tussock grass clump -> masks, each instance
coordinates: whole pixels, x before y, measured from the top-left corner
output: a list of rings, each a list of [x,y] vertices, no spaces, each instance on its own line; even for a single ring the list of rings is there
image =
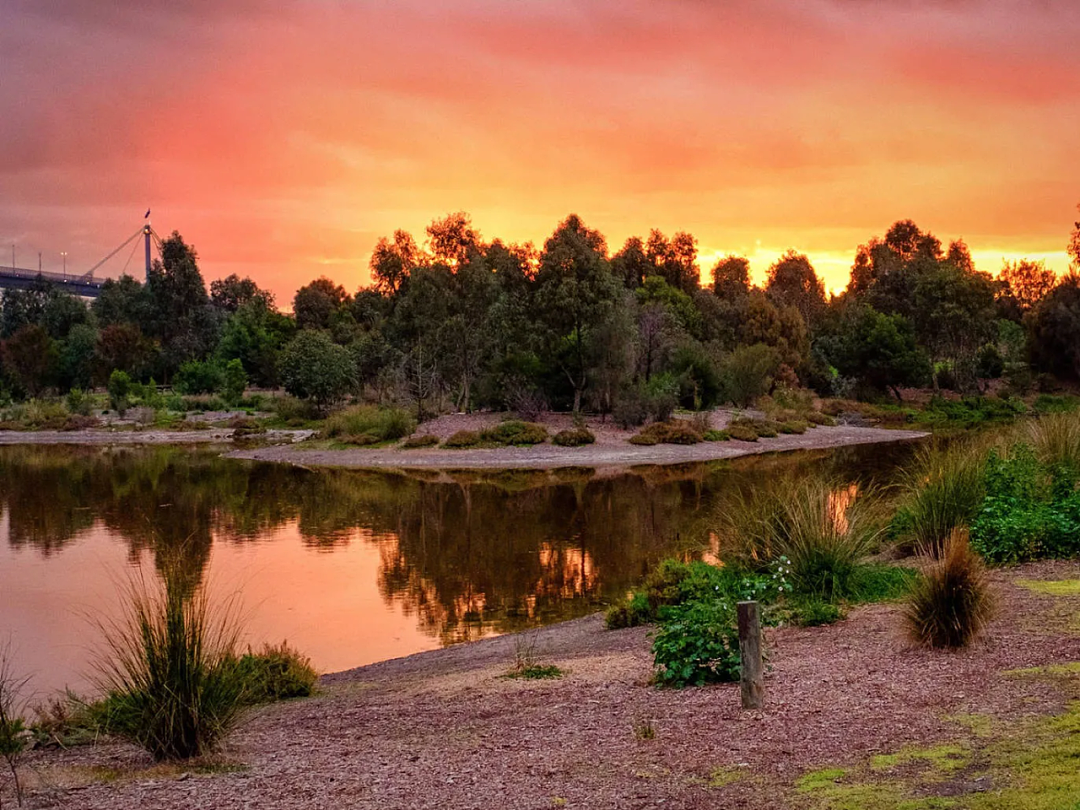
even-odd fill
[[[728,430],[723,430],[711,429],[706,431],[702,435],[702,440],[709,442],[720,442],[730,440],[732,437]]]
[[[313,692],[319,676],[313,668],[308,658],[283,642],[279,645],[266,645],[257,652],[250,650],[235,661],[235,674],[240,684],[242,701],[247,704],[267,703],[279,700],[310,696]]]
[[[1040,462],[1048,466],[1058,466],[1074,471],[1080,470],[1080,416],[1075,413],[1052,413],[1026,424],[1021,432],[1021,438],[1030,444]]]
[[[921,645],[934,648],[957,648],[966,646],[979,636],[992,616],[993,601],[982,560],[970,547],[966,530],[954,529],[941,547],[939,557],[920,579],[914,581],[904,612],[904,619],[907,631],[912,640]]]
[[[702,434],[696,430],[694,426],[685,420],[674,419],[664,422],[655,422],[648,425],[627,441],[633,444],[650,446],[662,443],[684,445],[698,444],[702,441]]]
[[[345,437],[369,437],[375,441],[363,441],[355,443],[373,443],[399,439],[412,433],[416,427],[416,423],[410,414],[400,408],[384,408],[368,405],[348,407],[331,415],[324,422],[322,433],[328,438]]]
[[[104,703],[105,729],[146,749],[156,760],[185,759],[209,754],[237,721],[242,704],[243,684],[236,674],[235,655],[239,631],[228,605],[219,612],[212,608],[203,590],[188,594],[181,571],[166,570],[164,586],[152,588],[140,582],[129,589],[126,618],[102,626],[106,648],[99,665],[98,684],[108,696]]]
[[[408,437],[403,443],[402,447],[408,449],[413,449],[429,447],[438,445],[439,441],[437,436],[430,434],[416,434]]]
[[[573,447],[588,445],[595,442],[595,435],[586,428],[572,428],[556,433],[552,440],[553,444],[560,446]]]
[[[318,410],[312,402],[291,396],[280,396],[273,399],[273,410],[278,419],[290,426],[302,426],[308,422],[318,418]],[[174,404],[169,405],[171,409],[180,411],[193,410],[198,410],[194,403],[185,398]]]
[[[812,426],[835,426],[836,422],[834,418],[818,411],[812,411],[804,415],[804,419]]]
[[[447,438],[443,443],[442,447],[455,449],[475,447],[481,444],[481,438],[479,433],[475,431],[464,430],[456,432]]]
[[[786,434],[804,434],[810,425],[806,422],[801,420],[792,420],[781,423],[778,429],[779,433]]]
[[[903,550],[924,549],[934,555],[955,528],[969,526],[985,497],[984,469],[989,450],[985,442],[967,442],[946,447],[927,447],[920,450],[915,463],[901,481],[901,504],[893,520],[892,526]]]
[[[548,438],[548,431],[544,426],[536,423],[517,420],[510,420],[482,430],[479,434],[481,441],[502,445],[533,445],[546,442]]]
[[[824,479],[809,477],[798,480],[784,480],[737,495],[720,506],[720,553],[723,559],[753,570],[780,558],[786,558],[790,567],[789,577],[796,592],[832,601],[855,595],[860,569],[866,557],[877,549],[885,527],[880,507],[876,498],[858,493],[853,485],[837,484]]]

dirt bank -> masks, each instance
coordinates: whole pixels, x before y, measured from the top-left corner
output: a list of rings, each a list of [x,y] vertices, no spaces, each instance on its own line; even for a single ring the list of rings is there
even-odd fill
[[[91,429],[67,431],[0,431],[0,445],[154,445],[220,443],[232,440],[234,432],[233,428],[211,428],[204,430],[169,430],[161,429],[127,430]],[[312,431],[279,430],[258,434],[259,441],[278,442],[289,442],[298,441],[311,437]]]
[[[771,671],[767,678],[768,704],[763,712],[740,711],[737,684],[668,691],[648,685],[652,669],[646,628],[606,632],[598,615],[538,631],[534,648],[541,663],[558,665],[567,673],[555,680],[519,681],[504,677],[524,639],[509,635],[326,676],[322,695],[254,712],[229,741],[228,766],[212,773],[155,769],[138,750],[120,743],[34,753],[28,765],[36,777],[28,807],[80,810],[215,808],[456,808],[739,808],[835,807],[812,803],[794,784],[809,769],[864,764],[871,755],[947,741],[976,752],[994,741],[985,728],[1009,728],[1064,709],[1070,696],[1069,680],[1017,676],[1013,671],[1080,659],[1080,638],[1069,624],[1080,599],[1039,595],[1018,581],[1079,578],[1080,565],[1057,563],[1024,566],[994,575],[1002,606],[986,640],[958,654],[911,649],[899,631],[899,606],[881,605],[859,609],[837,625],[818,628],[785,628],[768,631]],[[986,779],[955,775],[939,790],[986,791]]]

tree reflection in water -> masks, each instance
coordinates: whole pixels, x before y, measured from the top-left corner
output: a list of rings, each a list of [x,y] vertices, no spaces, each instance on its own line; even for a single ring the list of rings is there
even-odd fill
[[[34,548],[44,557],[61,555],[66,545],[100,524],[123,538],[133,559],[148,550],[159,571],[179,564],[188,591],[203,580],[214,543],[268,542],[274,530],[294,523],[303,542],[315,552],[329,553],[362,537],[379,547],[378,588],[384,600],[413,616],[425,632],[447,643],[586,613],[635,585],[662,556],[699,554],[709,546],[709,515],[723,493],[778,474],[812,468],[844,475],[854,483],[882,477],[910,452],[910,446],[879,446],[793,455],[758,456],[732,462],[632,469],[616,475],[597,475],[591,470],[418,473],[407,474],[336,470],[312,471],[295,467],[226,460],[212,451],[178,448],[0,447],[0,509],[6,514],[7,542],[15,548]]]

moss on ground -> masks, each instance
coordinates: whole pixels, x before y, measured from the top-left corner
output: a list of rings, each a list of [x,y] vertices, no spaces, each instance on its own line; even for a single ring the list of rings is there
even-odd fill
[[[964,808],[968,810],[1071,810],[1080,806],[1080,702],[1073,702],[1064,714],[1047,718],[1027,719],[1011,724],[1002,735],[986,736],[982,734],[993,721],[978,714],[970,724],[977,736],[971,743],[949,743],[926,749],[905,747],[894,753],[872,757],[868,762],[848,769],[830,768],[809,772],[795,782],[794,805],[821,810],[936,810],[940,808]],[[1056,676],[1055,670],[1067,671],[1070,677],[1080,671],[1080,667],[1067,665],[1034,669],[1029,674]],[[960,716],[951,719],[964,723]]]
[[[1030,580],[1018,579],[1015,584],[1039,594],[1060,597],[1080,597],[1080,580]]]
[[[743,770],[735,767],[723,766],[714,769],[710,774],[708,786],[712,788],[721,788],[737,782],[745,775]]]

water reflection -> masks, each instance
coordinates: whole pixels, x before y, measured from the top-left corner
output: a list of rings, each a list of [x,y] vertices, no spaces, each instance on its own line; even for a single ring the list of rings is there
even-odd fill
[[[0,631],[11,630],[43,648],[48,639],[35,640],[35,624],[46,618],[25,610],[27,576],[40,576],[33,599],[67,602],[81,575],[92,611],[112,598],[109,588],[90,584],[119,548],[129,564],[151,559],[159,571],[179,568],[182,587],[190,592],[214,570],[237,579],[261,600],[252,608],[264,636],[276,640],[286,634],[325,668],[336,668],[589,612],[629,588],[666,554],[698,552],[709,545],[709,513],[720,493],[783,473],[811,467],[841,474],[854,485],[885,479],[911,447],[893,446],[751,458],[725,463],[642,468],[607,477],[583,470],[395,474],[338,470],[322,471],[222,459],[212,452],[177,448],[135,449],[0,447]],[[36,650],[39,662],[50,663],[48,650]]]

